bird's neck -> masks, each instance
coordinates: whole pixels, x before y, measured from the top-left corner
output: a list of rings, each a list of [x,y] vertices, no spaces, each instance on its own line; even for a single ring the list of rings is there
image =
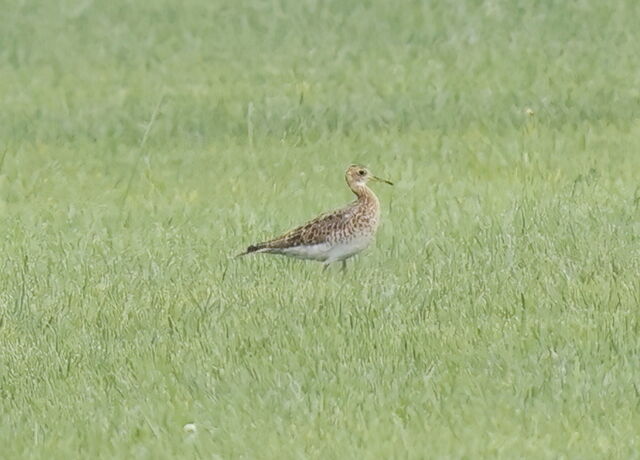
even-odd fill
[[[379,206],[379,202],[377,197],[374,193],[370,188],[363,184],[364,185],[357,185],[351,188],[353,192],[357,197],[357,201],[362,204],[366,204],[370,205]]]

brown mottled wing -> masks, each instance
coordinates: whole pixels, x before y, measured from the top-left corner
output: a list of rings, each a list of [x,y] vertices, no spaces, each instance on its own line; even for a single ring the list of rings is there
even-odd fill
[[[311,245],[331,242],[333,238],[343,233],[353,213],[353,206],[347,206],[347,207],[322,215],[310,221],[303,225],[292,230],[281,236],[274,239],[258,245],[264,248],[270,248],[275,249],[292,247],[304,245]]]

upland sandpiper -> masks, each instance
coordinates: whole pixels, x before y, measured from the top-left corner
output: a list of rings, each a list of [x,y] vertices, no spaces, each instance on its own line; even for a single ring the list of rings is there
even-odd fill
[[[346,266],[346,260],[368,247],[373,240],[380,221],[380,203],[373,191],[367,186],[367,182],[372,181],[382,182],[393,185],[390,181],[373,176],[365,166],[353,165],[346,170],[345,178],[348,185],[357,198],[354,202],[340,209],[321,215],[305,224],[271,240],[249,246],[240,256],[255,253],[277,254],[302,259],[320,261],[326,266],[334,262],[341,261],[344,270]]]

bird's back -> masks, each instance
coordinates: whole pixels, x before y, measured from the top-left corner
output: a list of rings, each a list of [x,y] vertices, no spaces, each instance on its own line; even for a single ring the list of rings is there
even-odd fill
[[[322,215],[276,238],[248,247],[247,253],[259,251],[277,253],[285,253],[293,248],[312,247],[323,245],[331,246],[343,243],[347,243],[351,240],[372,238],[377,228],[379,220],[379,204],[376,200],[357,200],[342,208]]]

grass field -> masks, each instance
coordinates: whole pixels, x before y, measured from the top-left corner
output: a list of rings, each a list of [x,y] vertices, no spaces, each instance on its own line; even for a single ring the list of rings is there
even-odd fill
[[[320,459],[449,458],[640,458],[640,74],[638,67],[640,4],[634,0],[494,1],[184,1],[17,0],[3,2],[0,24],[0,438],[1,458],[316,458]],[[345,166],[360,161],[397,186],[376,188],[383,205],[383,222],[375,247],[351,261],[346,275],[316,264],[265,256],[231,259],[248,245],[352,199],[342,179]]]

